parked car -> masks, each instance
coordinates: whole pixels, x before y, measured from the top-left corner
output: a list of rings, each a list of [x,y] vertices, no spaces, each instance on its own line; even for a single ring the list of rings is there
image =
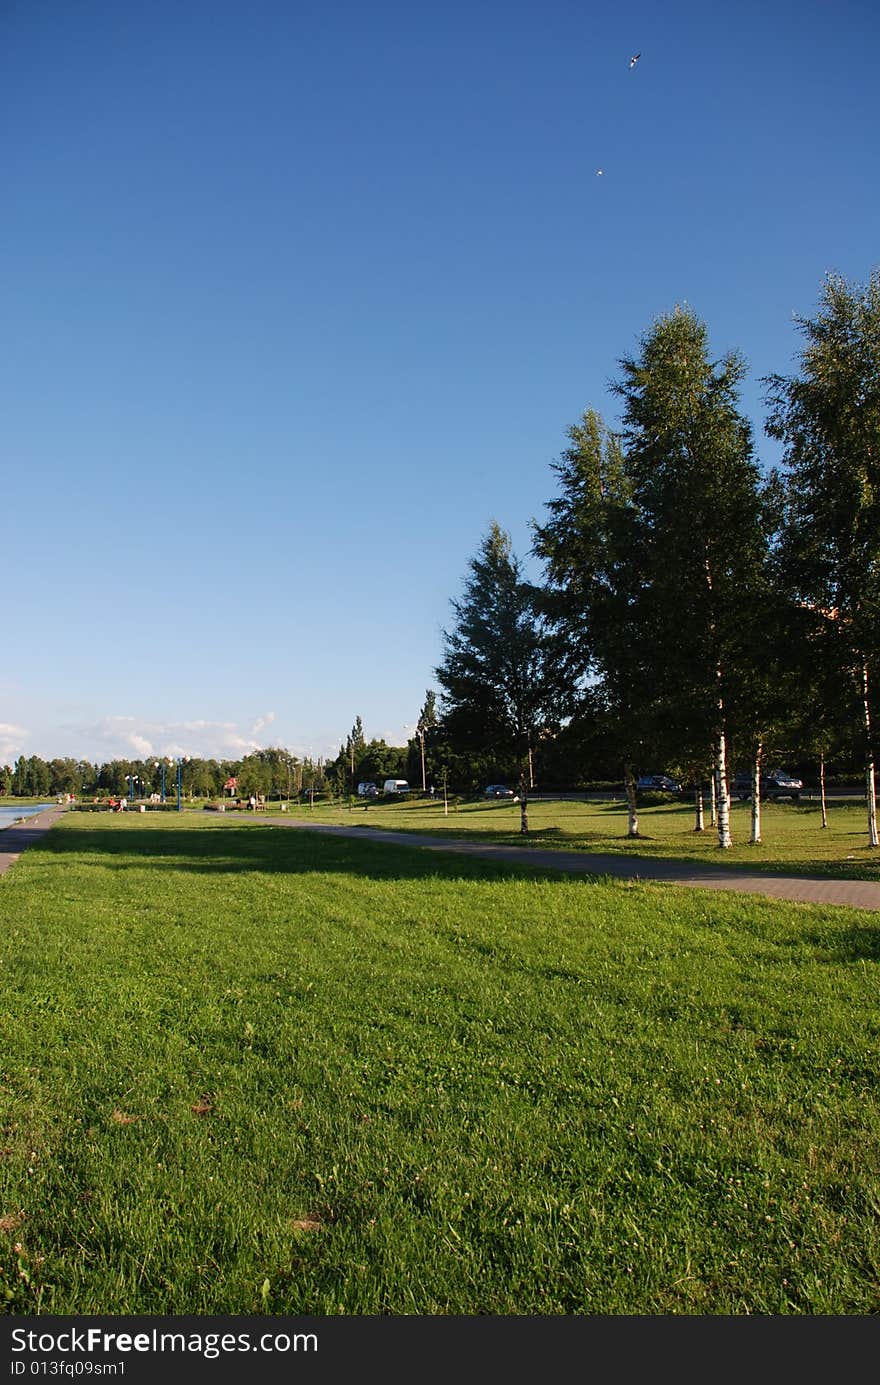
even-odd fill
[[[515,797],[514,790],[503,784],[492,784],[487,786],[484,791],[484,797],[490,799],[507,798],[511,798]]]
[[[364,797],[377,797],[379,793],[377,784],[373,781],[363,781],[357,784],[357,795]]]
[[[410,787],[407,780],[399,778],[389,778],[384,781],[383,790],[384,794],[405,794],[410,792]]]
[[[655,774],[640,777],[637,782],[637,790],[641,792],[661,792],[676,795],[682,794],[682,784],[665,774]]]
[[[779,769],[760,774],[760,795],[762,799],[772,801],[781,798],[789,798],[797,803],[804,788],[803,781],[790,775],[784,770]],[[732,791],[741,801],[750,800],[752,793],[752,772],[739,772],[734,776]]]

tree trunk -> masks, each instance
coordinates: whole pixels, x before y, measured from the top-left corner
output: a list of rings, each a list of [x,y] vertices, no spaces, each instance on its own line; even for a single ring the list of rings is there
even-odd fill
[[[695,790],[695,825],[693,831],[700,832],[704,831],[704,820],[703,797],[702,786],[698,784]]]
[[[717,805],[718,844],[720,849],[729,849],[732,845],[729,811],[730,807],[726,762],[726,737],[723,727],[718,733],[715,748],[715,781]]]
[[[522,835],[527,835],[529,831],[528,818],[528,774],[523,770],[520,774],[519,786],[520,794],[520,804],[521,822],[520,831]]]
[[[636,793],[636,782],[631,765],[627,764],[623,767],[628,808],[628,837],[639,837],[639,832]]]
[[[713,769],[710,779],[710,826],[715,827],[717,824],[717,800],[715,774]]]
[[[824,754],[820,754],[820,773],[819,778],[821,814],[822,820],[821,825],[824,830],[828,826],[826,796],[825,793],[825,761]]]
[[[752,774],[751,819],[750,845],[761,844],[761,815],[760,776],[763,748],[763,741],[759,740],[756,748]]]
[[[880,837],[878,833],[875,769],[869,696],[869,679],[867,663],[862,664],[861,687],[862,709],[865,738],[866,790],[868,817],[868,843],[870,847],[880,846]]]

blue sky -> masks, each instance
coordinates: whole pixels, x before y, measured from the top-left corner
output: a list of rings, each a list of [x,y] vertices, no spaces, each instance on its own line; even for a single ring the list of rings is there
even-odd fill
[[[442,5],[263,0],[129,4],[9,0],[0,9],[0,158],[2,165],[3,368],[0,372],[4,656],[0,673],[0,763],[24,753],[97,759],[175,753],[234,757],[257,745],[282,745],[299,754],[332,755],[359,714],[367,734],[402,743],[424,700],[469,560],[493,519],[509,531],[521,557],[555,485],[551,467],[586,407],[618,417],[608,383],[656,317],[685,302],[707,323],[713,352],[742,351],[750,368],[743,399],[763,462],[779,459],[763,432],[762,374],[796,370],[796,315],[812,313],[829,270],[861,284],[880,263],[880,138],[875,60],[880,14],[874,2],[694,4],[448,3]]]

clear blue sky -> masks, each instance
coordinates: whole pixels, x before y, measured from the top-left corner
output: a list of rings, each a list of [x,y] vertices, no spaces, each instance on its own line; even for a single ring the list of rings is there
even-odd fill
[[[367,733],[400,744],[417,718],[468,563],[493,518],[509,531],[521,556],[555,486],[551,466],[586,407],[618,417],[608,384],[655,317],[686,301],[707,324],[714,353],[740,349],[751,371],[743,399],[763,462],[778,459],[763,432],[762,374],[793,371],[801,342],[792,315],[813,312],[827,271],[863,283],[880,261],[880,130],[876,57],[880,28],[877,3],[563,3],[340,3],[336,0],[6,1],[0,8],[0,156],[2,163],[3,368],[0,377],[3,567],[0,763],[24,753],[97,759],[171,753],[236,756],[254,745],[282,745],[299,754],[333,754],[359,713]]]

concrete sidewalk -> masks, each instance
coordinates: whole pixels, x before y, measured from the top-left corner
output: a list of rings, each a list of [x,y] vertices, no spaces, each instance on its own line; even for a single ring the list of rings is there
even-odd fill
[[[4,873],[18,858],[25,849],[41,838],[67,810],[63,805],[49,807],[19,823],[14,823],[0,830],[0,876]]]
[[[737,892],[812,904],[829,904],[880,911],[880,882],[737,871],[680,860],[511,846],[360,827],[335,826],[279,817],[269,820],[289,827],[431,850],[460,853],[507,863],[523,864],[567,872]]]

